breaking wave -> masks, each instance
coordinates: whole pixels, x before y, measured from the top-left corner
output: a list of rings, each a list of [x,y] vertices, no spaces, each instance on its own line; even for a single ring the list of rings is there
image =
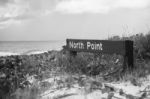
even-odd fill
[[[8,56],[15,55],[19,55],[19,53],[7,52],[0,52],[0,56]]]
[[[26,52],[20,53],[8,52],[0,52],[0,56],[5,56],[18,55],[28,55],[37,54],[41,54],[49,51],[41,51],[35,50],[31,50]]]

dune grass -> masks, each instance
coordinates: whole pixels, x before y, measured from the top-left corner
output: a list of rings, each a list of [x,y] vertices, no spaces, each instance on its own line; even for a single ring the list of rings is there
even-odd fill
[[[141,34],[135,35],[128,37],[118,37],[117,40],[123,40],[127,39],[135,41],[134,42],[134,56],[135,62],[134,71],[133,69],[131,73],[127,70],[123,74],[122,70],[123,66],[123,56],[114,54],[113,55],[103,54],[86,53],[82,52],[78,53],[76,57],[73,57],[69,56],[69,52],[63,49],[60,51],[50,51],[47,53],[32,55],[26,56],[28,55],[17,56],[1,57],[0,60],[0,94],[2,94],[5,96],[1,98],[4,99],[8,99],[5,97],[6,95],[11,96],[9,99],[13,98],[15,95],[15,99],[19,97],[18,99],[38,99],[39,97],[40,92],[47,90],[48,89],[44,88],[46,85],[50,86],[52,85],[48,83],[40,84],[36,84],[36,85],[28,83],[22,83],[27,81],[27,75],[31,76],[34,75],[35,79],[38,81],[42,81],[45,79],[53,77],[56,78],[61,75],[63,76],[66,74],[71,76],[66,76],[66,80],[62,76],[62,80],[59,80],[55,79],[59,86],[60,84],[59,88],[64,87],[61,84],[70,88],[72,84],[75,80],[76,81],[82,86],[83,85],[84,87],[84,81],[83,83],[81,78],[85,78],[84,77],[80,77],[80,75],[85,75],[86,77],[90,77],[95,79],[100,79],[103,81],[110,81],[108,82],[117,81],[130,81],[134,84],[138,84],[136,82],[139,78],[144,77],[145,77],[150,74],[150,33],[149,33],[145,35]],[[109,40],[116,40],[116,38],[111,37],[113,38],[109,38]],[[71,78],[75,75],[79,75],[73,79]],[[11,95],[12,93],[16,94],[12,97]],[[6,90],[1,90],[3,89],[8,89]],[[22,92],[22,94],[20,93],[18,92]],[[27,86],[30,85],[30,87]]]

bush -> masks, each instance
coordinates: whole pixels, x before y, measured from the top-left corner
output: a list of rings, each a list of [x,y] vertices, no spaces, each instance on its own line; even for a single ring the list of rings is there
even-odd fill
[[[143,33],[138,34],[130,36],[131,37],[124,37],[114,36],[110,38],[107,39],[109,40],[130,40],[134,41],[134,51],[136,55],[135,59],[136,58],[145,59],[150,59],[150,30],[148,33],[144,35]]]
[[[60,54],[58,58],[58,62],[60,67],[63,69],[60,69],[68,73],[77,73],[81,74],[92,75],[107,74],[107,73],[112,71],[123,66],[123,57],[120,55],[115,55],[117,54],[111,55],[103,54],[87,53],[81,52],[76,55],[78,56],[71,56],[68,54]]]

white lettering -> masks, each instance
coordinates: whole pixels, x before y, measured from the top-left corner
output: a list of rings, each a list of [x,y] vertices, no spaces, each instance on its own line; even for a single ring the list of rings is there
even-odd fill
[[[88,50],[91,45],[90,44],[92,43],[88,42],[87,43],[87,48]]]
[[[87,51],[88,49],[95,50],[103,50],[103,48],[102,43],[98,43],[94,42],[96,43],[87,42]]]
[[[94,50],[95,49],[95,45],[93,44],[91,44],[91,49]]]
[[[69,42],[69,46],[70,48],[74,48],[73,42]]]
[[[100,43],[99,50],[103,50],[103,47],[102,43]]]
[[[81,42],[76,42],[78,43],[73,42],[69,42],[69,48],[82,49],[84,49],[84,44]]]

